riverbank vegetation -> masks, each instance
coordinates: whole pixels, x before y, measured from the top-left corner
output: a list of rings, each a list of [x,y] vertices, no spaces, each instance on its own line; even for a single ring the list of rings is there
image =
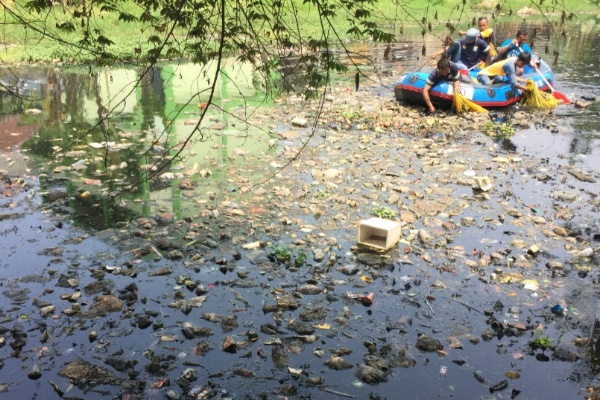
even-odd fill
[[[140,1],[93,1],[65,0],[61,2],[1,0],[2,10],[0,16],[2,51],[0,58],[4,63],[43,61],[92,62],[104,64],[116,61],[154,62],[159,59],[190,58],[201,63],[214,59],[221,51],[241,53],[247,59],[267,58],[275,48],[297,50],[323,48],[336,43],[365,40],[393,42],[403,35],[405,29],[418,28],[424,33],[470,25],[480,15],[487,15],[494,20],[510,17],[522,19],[546,18],[559,23],[578,18],[578,14],[596,13],[598,5],[596,0],[574,1],[532,1],[528,0],[504,1],[439,1],[423,0],[408,2],[394,0],[292,1],[266,1],[262,0],[193,2],[185,1],[164,3]],[[326,60],[329,67],[340,68],[331,60]],[[223,47],[219,49],[219,38],[223,38]]]

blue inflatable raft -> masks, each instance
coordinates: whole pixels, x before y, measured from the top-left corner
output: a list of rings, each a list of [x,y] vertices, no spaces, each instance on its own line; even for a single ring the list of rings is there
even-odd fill
[[[466,84],[462,78],[460,85],[460,91],[466,98],[485,108],[499,108],[509,106],[519,101],[521,97],[521,92],[513,91],[509,83],[501,83],[490,85],[483,85],[472,81]],[[394,90],[396,99],[402,102],[425,105],[422,94],[429,72],[412,72],[403,76],[400,81],[395,84]],[[430,89],[430,98],[435,107],[449,108],[452,103],[454,90],[450,82],[440,82]],[[540,75],[531,66],[525,66],[522,78],[533,80],[540,90],[548,91],[549,89]],[[541,59],[539,70],[549,84],[554,85],[554,78],[551,68]],[[469,77],[476,79],[479,69],[469,70]]]

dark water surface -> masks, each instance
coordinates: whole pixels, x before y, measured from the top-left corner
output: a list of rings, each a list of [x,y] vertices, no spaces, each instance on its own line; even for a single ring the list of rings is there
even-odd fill
[[[174,154],[192,131],[207,98],[199,72],[189,65],[164,66],[138,88],[129,85],[137,73],[127,68],[99,71],[91,77],[79,70],[24,70],[21,81],[11,83],[34,101],[3,98],[4,113],[18,116],[18,122],[4,118],[4,132],[21,132],[1,142],[5,165],[26,155],[28,164],[12,165],[11,181],[24,174],[39,182],[39,193],[15,188],[1,200],[10,217],[0,219],[1,286],[0,336],[5,339],[0,350],[0,399],[58,399],[49,380],[65,391],[64,398],[99,399],[166,398],[212,383],[220,387],[213,398],[256,399],[268,398],[333,399],[345,395],[360,399],[422,399],[445,398],[476,399],[583,399],[586,385],[597,384],[599,332],[594,329],[598,307],[597,258],[572,263],[565,247],[551,247],[537,259],[533,276],[544,289],[534,292],[515,286],[494,284],[483,280],[495,267],[511,271],[507,260],[499,261],[481,275],[462,265],[439,260],[434,270],[417,256],[401,254],[404,244],[384,255],[352,252],[357,235],[353,223],[325,223],[296,203],[276,202],[277,183],[264,185],[267,195],[258,195],[253,183],[273,174],[283,161],[277,152],[290,141],[273,142],[290,128],[275,122],[295,117],[281,114],[276,102],[265,97],[251,70],[228,64],[216,102],[200,129],[206,140],[195,140],[172,168],[114,200],[111,195],[161,166],[161,153]],[[495,140],[482,146],[468,139],[456,144],[471,152],[500,149],[512,157],[529,157],[538,161],[515,170],[512,191],[546,217],[558,206],[544,195],[550,188],[578,190],[595,199],[598,183],[566,188],[553,178],[562,167],[575,166],[597,175],[600,165],[600,102],[582,110],[560,105],[553,121],[537,121],[508,140]],[[533,49],[560,48],[559,64],[555,67],[559,90],[572,98],[600,96],[600,34],[592,18],[572,25],[565,40],[547,43],[547,27],[540,25]],[[243,243],[278,240],[290,244],[302,239],[317,247],[332,247],[340,265],[358,263],[363,275],[376,278],[370,287],[358,276],[348,277],[322,263],[310,261],[299,270],[249,260]],[[530,238],[525,228],[477,219],[491,206],[476,201],[460,215],[480,221],[446,245],[449,259],[453,250],[505,251],[514,238]],[[392,84],[404,73],[424,66],[420,32],[407,31],[403,42],[394,44],[388,60],[383,60],[384,46],[360,51],[373,60],[382,78],[378,93],[393,98]],[[101,317],[61,314],[71,303],[56,297],[80,290],[89,307],[96,296],[110,293],[128,300],[127,285],[138,284],[129,311]],[[384,351],[402,352],[416,364],[408,368],[390,365],[386,382],[371,386],[354,376],[354,365],[384,359]],[[552,360],[552,351],[530,350],[528,340],[544,335],[557,343],[577,336],[591,340],[576,363]],[[94,377],[72,382],[57,372],[78,357],[111,370],[123,381],[116,385],[96,384]],[[482,341],[481,333],[490,326],[484,312],[501,298],[506,307],[495,314],[499,321],[520,321],[530,326],[526,331]],[[591,241],[600,231],[598,208],[586,207],[570,221],[574,241]],[[291,331],[288,325],[304,311],[322,308],[328,317],[308,324],[331,324],[314,330],[319,339]],[[167,306],[180,296],[188,299],[196,295],[183,283],[190,279],[207,286],[205,305],[187,311]],[[420,334],[440,338],[449,354],[421,352],[413,346]],[[281,293],[294,293],[300,307],[276,313],[262,312]],[[297,182],[286,182],[292,191],[311,191],[313,165],[292,165],[304,172]],[[353,368],[337,372],[322,364],[337,351]],[[368,308],[344,295],[348,292],[376,292],[375,302]],[[55,317],[41,317],[32,299],[46,299],[56,306]],[[213,330],[213,336],[188,338],[182,333],[188,323]],[[204,312],[232,317],[238,324],[232,328],[202,319]],[[558,278],[543,266],[550,260],[561,260],[572,267]],[[570,306],[566,317],[558,317],[547,310],[554,299],[564,299]],[[508,381],[508,389],[491,393],[489,387],[500,383],[509,369],[518,371],[521,378]],[[323,283],[328,293],[297,295],[297,286]],[[356,150],[363,132],[351,131],[340,148]],[[498,40],[512,36],[518,24],[498,23]],[[240,343],[236,354],[220,350],[227,334]],[[166,242],[178,242],[186,257],[182,261],[160,256],[177,249]],[[551,181],[522,186],[527,176],[548,173]],[[29,380],[26,373],[37,363],[43,368],[41,380]],[[334,143],[319,162],[325,165],[336,158],[338,149]],[[105,362],[111,355],[129,366],[118,371]],[[471,197],[471,187],[457,186],[454,198]],[[169,266],[175,271],[167,276],[149,276],[151,272]],[[151,217],[159,223],[146,229],[137,217]],[[329,197],[337,189],[319,184],[320,195]],[[113,267],[136,271],[136,275],[111,274]],[[196,380],[180,380],[188,368],[195,369]],[[393,160],[406,155],[392,147],[386,155]],[[354,86],[354,76],[339,78],[342,85]],[[266,324],[278,325],[282,333],[267,333]],[[156,323],[146,328],[138,326],[144,316]],[[431,286],[438,277],[446,283],[441,291]],[[99,331],[98,341],[87,339],[91,329]],[[307,379],[324,378],[324,385],[311,385]],[[428,37],[427,48],[433,49],[440,40]],[[109,110],[118,114],[109,120],[101,119]],[[24,332],[27,344],[15,351]],[[202,342],[212,350],[200,356]],[[251,341],[249,332],[258,332],[259,341]],[[22,138],[22,154],[13,150]],[[159,357],[159,368],[153,369],[153,357]],[[413,321],[400,329],[396,321]],[[158,250],[157,238],[166,239]],[[93,289],[98,280],[107,285]],[[40,342],[44,331],[51,337]],[[267,359],[256,355],[261,348]],[[333,236],[338,244],[326,244]]]

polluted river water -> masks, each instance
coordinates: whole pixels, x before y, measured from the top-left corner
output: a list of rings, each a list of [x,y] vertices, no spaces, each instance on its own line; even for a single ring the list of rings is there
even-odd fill
[[[252,81],[242,87],[235,67],[224,77],[218,105],[202,127],[203,140],[197,139],[171,167],[129,193],[113,197],[120,189],[152,172],[164,149],[176,150],[198,120],[203,98],[186,107],[185,100],[199,83],[176,78],[194,75],[193,65],[167,66],[155,72],[154,79],[128,96],[117,90],[136,75],[134,70],[103,71],[93,78],[69,69],[26,73],[27,88],[41,99],[21,106],[20,123],[10,127],[12,141],[2,148],[3,190],[0,214],[2,261],[0,328],[0,398],[145,399],[397,398],[576,399],[593,395],[598,367],[598,255],[600,240],[598,185],[598,102],[583,108],[562,105],[551,114],[511,110],[496,116],[510,118],[515,134],[507,139],[482,135],[491,118],[486,115],[423,115],[422,109],[397,103],[390,88],[402,73],[422,66],[417,36],[393,47],[390,60],[379,64],[380,81],[363,80],[358,91],[342,79],[321,105],[292,96],[282,100],[266,99]],[[572,28],[568,49],[588,47],[585,57],[557,66],[558,90],[574,98],[599,96],[600,78],[588,70],[598,63],[598,31]],[[384,253],[357,244],[359,222],[377,215],[400,222],[400,242]],[[95,126],[101,111],[121,107],[111,122],[111,138]],[[490,178],[492,190],[473,190],[474,176]],[[368,57],[381,60],[384,48],[374,48]],[[497,31],[509,37],[515,26],[507,24]]]

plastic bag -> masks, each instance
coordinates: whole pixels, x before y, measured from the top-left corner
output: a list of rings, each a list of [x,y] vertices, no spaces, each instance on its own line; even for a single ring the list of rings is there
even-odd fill
[[[556,98],[550,93],[542,92],[535,84],[530,78],[526,83],[527,90],[524,94],[520,102],[526,107],[542,109],[553,108],[558,106],[558,102]]]
[[[455,93],[452,106],[455,111],[459,115],[463,113],[473,111],[478,112],[482,112],[484,113],[489,111],[482,107],[467,99],[466,97],[459,93]]]

